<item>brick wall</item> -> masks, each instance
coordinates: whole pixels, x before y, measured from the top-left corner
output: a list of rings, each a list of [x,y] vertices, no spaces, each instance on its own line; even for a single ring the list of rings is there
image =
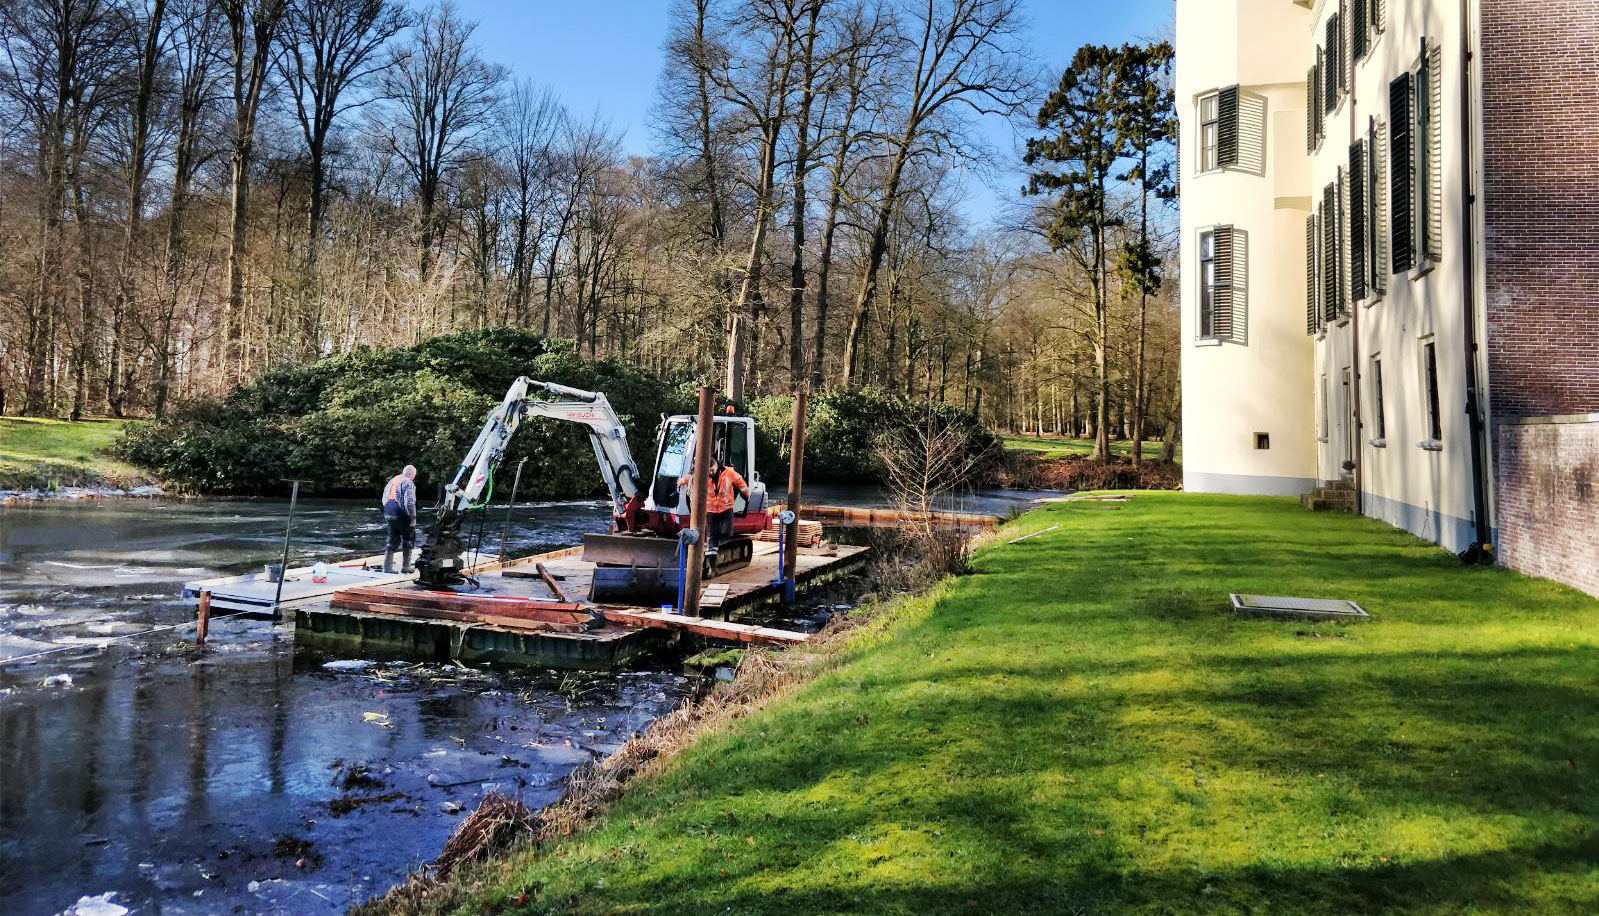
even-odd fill
[[[1599,411],[1599,3],[1594,0],[1481,0],[1481,49],[1487,286],[1484,299],[1488,329],[1486,344],[1492,407],[1498,416],[1575,414]],[[1446,111],[1444,125],[1459,123]]]
[[[1499,515],[1498,551],[1501,562],[1525,573],[1555,579],[1599,597],[1599,414],[1592,414],[1584,422],[1502,423],[1497,428]]]

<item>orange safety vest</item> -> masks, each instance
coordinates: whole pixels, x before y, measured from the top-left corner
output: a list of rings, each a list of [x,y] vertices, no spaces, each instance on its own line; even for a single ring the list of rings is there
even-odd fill
[[[707,482],[707,496],[706,505],[708,513],[713,514],[730,511],[734,508],[735,492],[743,492],[748,489],[745,480],[731,466],[723,467],[722,473],[710,477]]]

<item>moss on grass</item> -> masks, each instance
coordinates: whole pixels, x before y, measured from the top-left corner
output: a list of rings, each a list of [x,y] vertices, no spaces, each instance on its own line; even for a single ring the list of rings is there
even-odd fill
[[[111,419],[68,421],[50,419],[10,417],[0,419],[0,489],[50,489],[69,486],[103,486],[126,487],[149,483],[154,479],[138,468],[109,456],[107,452],[127,425],[127,421]]]
[[[698,740],[640,780],[598,821],[563,840],[502,859],[419,908],[458,913],[1061,913],[1110,914],[1591,913],[1599,910],[1599,600],[1501,569],[1463,568],[1450,554],[1366,518],[1307,513],[1288,500],[1144,492],[1112,512],[1097,504],[1059,504],[1027,514],[976,554],[977,574],[956,580],[842,648],[816,680]],[[1236,618],[1225,609],[1229,591],[1357,599],[1375,618],[1367,623],[1297,623]],[[1014,545],[1009,538],[1061,526]]]

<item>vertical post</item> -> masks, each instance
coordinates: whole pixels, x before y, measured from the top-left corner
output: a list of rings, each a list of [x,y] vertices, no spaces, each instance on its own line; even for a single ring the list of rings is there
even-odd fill
[[[706,547],[707,523],[706,503],[709,466],[713,445],[713,412],[715,388],[703,384],[699,389],[698,413],[693,471],[690,491],[691,505],[690,526],[698,535],[689,548],[683,579],[684,585],[682,613],[687,616],[699,616],[702,579]]]
[[[210,611],[211,594],[209,590],[201,590],[198,597],[196,641],[196,646],[204,646],[208,635],[208,630]]]
[[[273,607],[275,618],[281,620],[281,611],[279,607],[283,585],[287,575],[293,521],[297,502],[298,492],[301,481],[296,479],[291,481],[292,485],[291,500],[286,528],[282,554],[281,565]]]
[[[513,483],[510,500],[507,505],[499,552],[499,560],[502,565],[506,559],[506,544],[509,538],[512,514],[518,489],[521,474],[527,459],[523,457],[518,463]]]
[[[807,389],[802,386],[795,393],[790,448],[790,461],[787,494],[787,510],[795,516],[787,538],[782,546],[785,577],[785,601],[791,604],[794,598],[794,584],[797,571],[798,537],[801,512],[806,419],[807,415]]]

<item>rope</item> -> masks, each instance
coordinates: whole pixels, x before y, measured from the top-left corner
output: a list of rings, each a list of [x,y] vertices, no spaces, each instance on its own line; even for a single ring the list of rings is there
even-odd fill
[[[187,621],[182,623],[157,627],[145,631],[117,636],[107,637],[104,643],[97,645],[71,645],[59,646],[26,655],[0,659],[0,665],[6,665],[69,650],[86,650],[98,651],[107,647],[112,643],[122,640],[146,636],[157,633],[197,625],[198,621]],[[253,611],[243,611],[230,614],[210,617],[209,620],[216,621],[257,613]]]

